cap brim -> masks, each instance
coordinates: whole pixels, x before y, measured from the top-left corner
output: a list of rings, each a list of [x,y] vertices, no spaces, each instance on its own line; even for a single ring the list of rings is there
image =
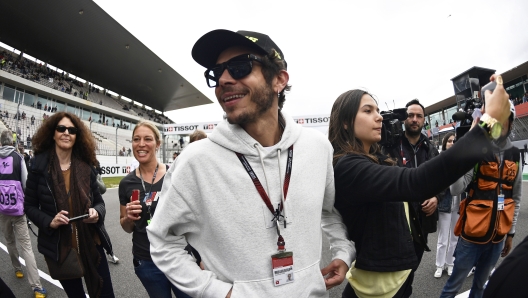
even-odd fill
[[[235,46],[247,47],[256,51],[256,53],[267,54],[262,48],[247,38],[237,33],[228,30],[218,29],[207,33],[200,38],[193,47],[192,52],[192,56],[195,61],[206,68],[212,67],[216,64],[218,56],[226,49]]]

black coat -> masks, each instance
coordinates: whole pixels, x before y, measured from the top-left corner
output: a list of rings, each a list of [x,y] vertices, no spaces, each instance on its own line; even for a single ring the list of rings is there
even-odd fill
[[[490,278],[483,295],[484,298],[503,297],[515,298],[528,297],[528,295],[525,282],[528,275],[528,237],[526,237],[503,261],[495,271]]]
[[[449,186],[468,171],[483,158],[485,152],[492,151],[491,142],[488,141],[482,128],[475,128],[470,131],[449,150],[420,167],[411,169],[392,166],[384,166],[376,163],[363,156],[355,154],[346,155],[339,159],[334,168],[335,186],[335,207],[340,213],[347,228],[350,239],[355,242],[357,254],[356,267],[360,269],[379,272],[391,272],[415,268],[417,264],[417,259],[402,203],[394,203],[417,200],[426,197],[431,197]],[[411,225],[414,221],[412,209],[410,207]]]
[[[58,212],[56,202],[52,192],[53,187],[51,180],[51,175],[48,170],[49,166],[49,153],[45,152],[34,157],[31,161],[31,165],[26,184],[25,200],[24,205],[26,216],[39,228],[38,239],[38,251],[50,259],[59,260],[59,250],[60,234],[58,230],[49,228],[52,220]],[[103,246],[108,254],[113,254],[111,242],[104,225],[106,211],[104,202],[97,185],[95,171],[90,171],[91,181],[91,207],[95,209],[99,214],[99,220],[95,225]]]

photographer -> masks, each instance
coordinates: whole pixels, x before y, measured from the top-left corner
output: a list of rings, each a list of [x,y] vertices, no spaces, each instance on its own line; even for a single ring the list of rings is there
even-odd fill
[[[388,148],[382,148],[382,152],[389,156],[397,160],[397,165],[401,167],[416,168],[440,153],[436,148],[428,139],[426,135],[422,134],[422,130],[425,122],[425,109],[421,103],[415,98],[406,104],[407,112],[408,117],[404,120],[405,132],[393,146]],[[412,238],[418,260],[418,265],[414,268],[409,277],[411,286],[409,295],[412,291],[412,282],[414,278],[414,274],[422,258],[424,251],[431,251],[427,245],[428,241],[428,234],[436,232],[438,217],[437,206],[439,201],[444,195],[444,190],[432,197],[421,197],[418,201],[414,200],[410,204],[414,209],[417,218],[417,229],[422,232]]]
[[[508,118],[501,122],[502,130],[499,138],[492,143],[492,150],[481,159],[476,167],[457,180],[450,188],[451,194],[456,195],[461,194],[468,186],[469,192],[468,198],[464,199],[460,206],[460,216],[455,227],[455,233],[459,238],[455,252],[455,258],[453,272],[443,289],[441,298],[454,297],[460,289],[465,278],[475,265],[474,278],[469,297],[482,297],[486,281],[499,256],[506,257],[510,252],[519,210],[522,191],[522,175],[519,168],[520,150],[510,142],[509,137],[516,114],[514,104],[510,101],[510,113]]]
[[[470,169],[491,150],[490,134],[491,122],[482,122],[449,150],[418,168],[403,168],[394,166],[395,161],[381,154],[378,143],[381,139],[382,119],[376,102],[367,92],[360,90],[351,90],[341,95],[336,101],[332,109],[329,131],[329,139],[334,149],[335,208],[342,214],[350,239],[356,244],[357,258],[347,275],[349,282],[343,293],[343,297],[374,296],[408,297],[410,288],[409,276],[411,269],[417,267],[418,261],[412,239],[420,231],[417,227],[416,215],[413,208],[408,206],[407,201],[419,201],[425,197],[431,197],[446,188]],[[488,93],[487,113],[491,119],[497,119],[502,122],[508,117],[509,111],[508,95],[500,84],[492,95]]]

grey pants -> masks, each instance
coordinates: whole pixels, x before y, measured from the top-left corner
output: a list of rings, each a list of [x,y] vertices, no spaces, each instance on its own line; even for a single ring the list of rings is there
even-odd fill
[[[36,288],[42,288],[34,255],[28,231],[26,216],[25,215],[19,216],[11,216],[0,214],[0,228],[1,228],[6,240],[6,244],[11,260],[13,267],[17,270],[22,270],[22,265],[19,259],[19,253],[17,249],[17,241],[21,249],[20,255],[25,261],[27,269],[27,275],[29,283],[33,290]]]

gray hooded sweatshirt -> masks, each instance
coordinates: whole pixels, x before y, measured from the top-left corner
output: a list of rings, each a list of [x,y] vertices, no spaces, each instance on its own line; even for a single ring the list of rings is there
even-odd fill
[[[286,123],[281,141],[271,148],[264,148],[238,125],[231,125],[225,121],[219,124],[208,138],[191,144],[182,153],[166,174],[156,213],[147,229],[150,242],[152,259],[159,269],[181,290],[194,297],[225,297],[232,288],[231,297],[328,297],[320,267],[323,230],[330,243],[333,259],[342,259],[348,266],[355,257],[355,248],[347,238],[346,229],[339,214],[333,207],[335,193],[332,160],[332,147],[324,135],[314,130],[303,128],[283,113]],[[288,148],[294,144],[291,178],[284,208],[287,224],[287,228],[281,227],[281,232],[286,243],[286,250],[293,252],[294,282],[280,286],[274,286],[272,271],[271,256],[277,252],[277,234],[270,212],[262,200],[253,183],[234,151],[245,155],[275,208],[281,200],[287,161]],[[199,252],[205,265],[205,270],[201,270],[185,250],[186,240]]]

